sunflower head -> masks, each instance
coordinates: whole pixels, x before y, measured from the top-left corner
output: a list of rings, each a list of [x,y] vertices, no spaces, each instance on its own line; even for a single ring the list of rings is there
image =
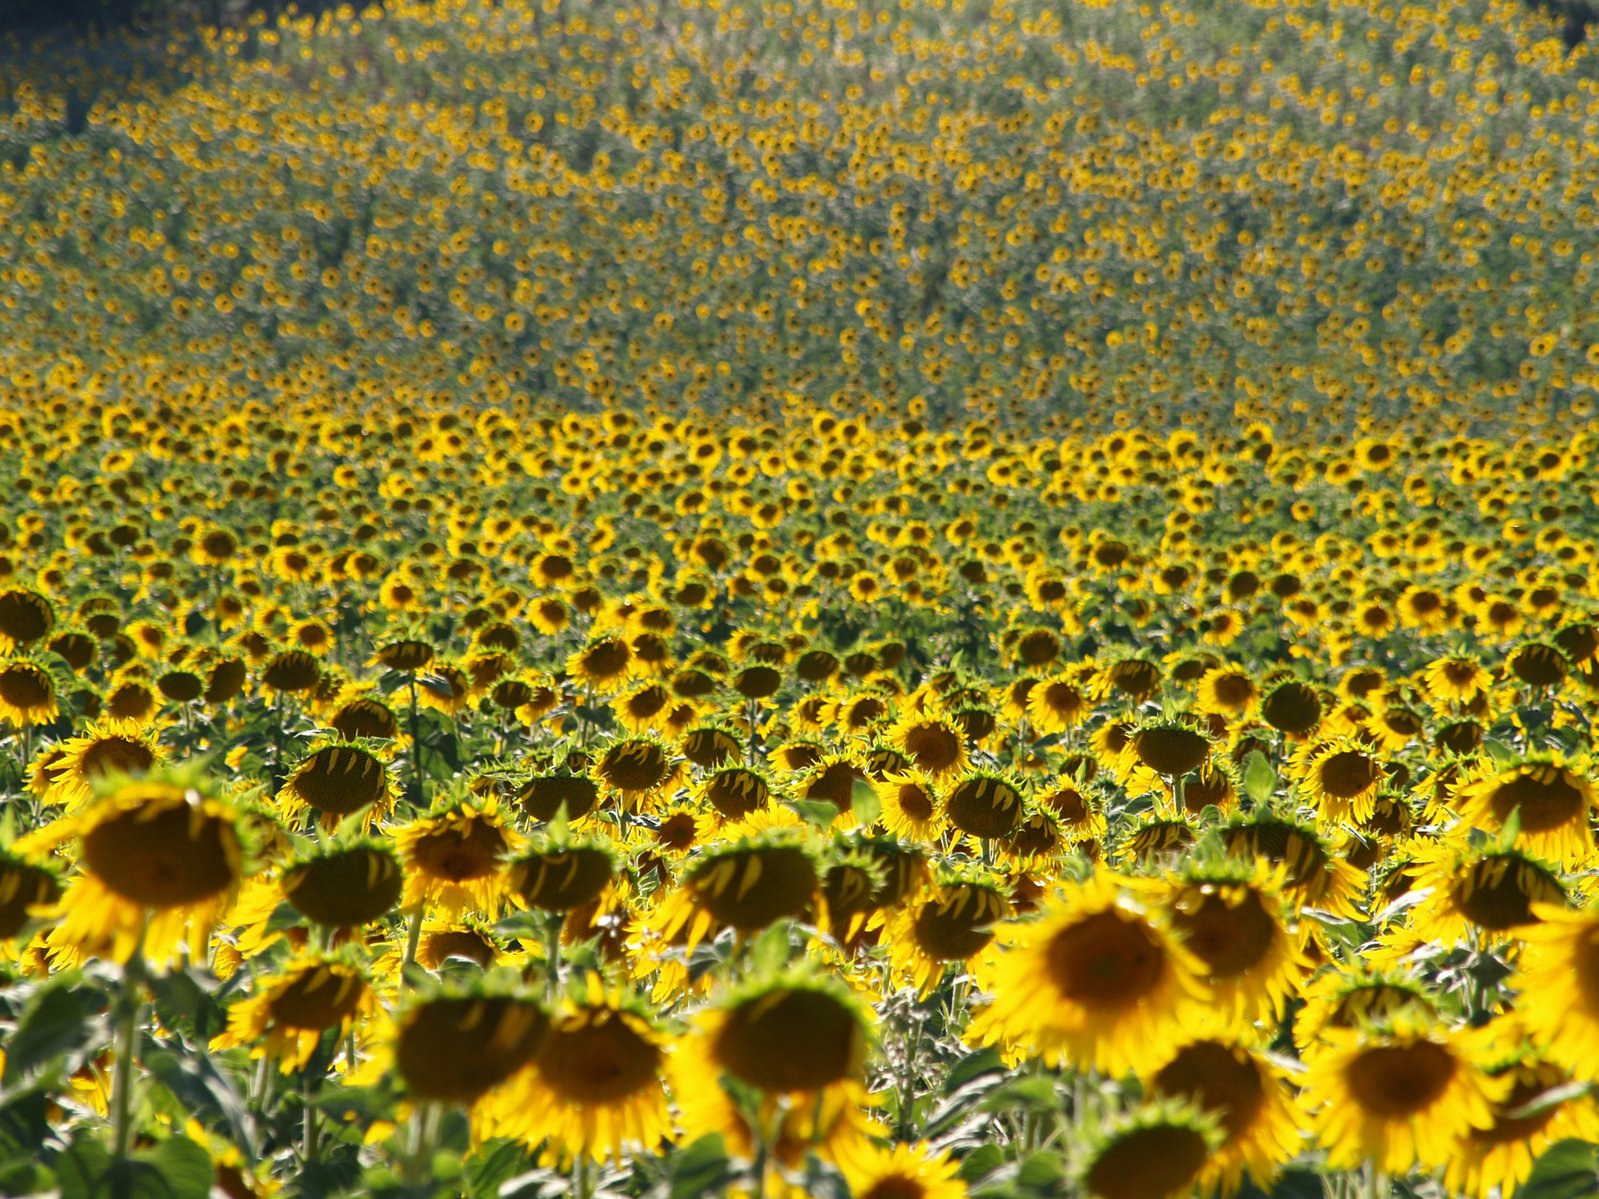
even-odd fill
[[[752,981],[737,989],[707,1015],[700,1028],[706,1066],[764,1093],[813,1094],[838,1085],[861,1080],[870,1026],[867,1010],[840,982],[798,972]]]
[[[533,1061],[550,1031],[551,1017],[540,1005],[511,982],[491,974],[477,977],[465,985],[428,986],[411,1000],[399,1017],[394,1048],[396,1069],[410,1092],[418,1098],[453,1103],[471,1103]]]
[[[616,855],[609,845],[595,839],[573,838],[553,833],[533,839],[526,853],[510,865],[510,887],[528,907],[549,912],[567,912],[596,900],[617,875]]]
[[[320,846],[294,859],[284,869],[278,880],[286,900],[301,916],[315,924],[332,928],[352,928],[367,924],[386,916],[400,900],[404,879],[398,856],[385,843],[372,839],[352,839],[344,842]]]
[[[364,812],[366,824],[388,813],[399,791],[388,770],[386,750],[381,744],[365,740],[351,741],[336,737],[318,739],[294,769],[278,795],[286,819],[307,808],[317,813],[324,823],[332,826],[345,817]]]
[[[1150,1102],[1131,1114],[1112,1121],[1093,1134],[1080,1159],[1079,1182],[1083,1194],[1102,1199],[1164,1199],[1188,1193],[1223,1139],[1218,1120],[1190,1101],[1166,1098]]]

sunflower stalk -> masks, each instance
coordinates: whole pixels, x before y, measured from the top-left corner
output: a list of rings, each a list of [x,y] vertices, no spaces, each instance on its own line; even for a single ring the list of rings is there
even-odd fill
[[[141,1007],[140,989],[145,978],[144,948],[145,928],[141,928],[136,944],[122,970],[116,1066],[113,1089],[114,1160],[120,1163],[126,1160],[131,1139],[132,1127],[131,1115],[134,1062]]]
[[[411,751],[409,757],[411,770],[410,801],[420,808],[424,802],[424,787],[421,760],[421,745],[419,715],[419,701],[416,677],[414,670],[409,676],[409,729],[411,740]]]
[[[559,913],[552,913],[547,914],[544,932],[546,987],[548,1000],[554,1002],[560,991],[560,957],[563,916]]]

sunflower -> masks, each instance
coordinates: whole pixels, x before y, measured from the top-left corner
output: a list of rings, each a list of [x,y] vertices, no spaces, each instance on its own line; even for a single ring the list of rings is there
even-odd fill
[[[1216,713],[1237,718],[1247,718],[1257,711],[1261,698],[1259,688],[1251,675],[1240,666],[1222,665],[1209,670],[1198,680],[1197,705],[1201,712]]]
[[[926,998],[943,978],[950,962],[967,962],[988,947],[994,940],[994,925],[1011,914],[1011,905],[1001,891],[997,877],[946,875],[883,924],[889,949],[891,971]]]
[[[1320,835],[1313,826],[1263,812],[1233,821],[1222,829],[1223,843],[1229,855],[1247,859],[1257,857],[1287,866],[1282,890],[1294,908],[1311,907],[1350,919],[1359,919],[1367,881],[1366,874],[1338,856],[1332,844]]]
[[[527,852],[510,864],[510,888],[528,908],[552,912],[566,912],[598,900],[617,874],[617,859],[609,846],[597,841],[542,837],[536,839]]]
[[[365,828],[387,815],[398,797],[398,787],[390,774],[381,750],[372,743],[325,737],[313,743],[309,751],[290,774],[278,796],[280,818],[287,824],[293,824],[306,809],[314,811],[325,828],[330,828],[346,817],[361,814]]]
[[[34,909],[54,905],[61,897],[62,889],[55,870],[43,861],[35,861],[29,855],[19,854],[0,848],[0,942],[12,940],[25,930],[36,913]]]
[[[1328,1165],[1334,1169],[1353,1169],[1367,1162],[1389,1175],[1400,1175],[1418,1165],[1427,1171],[1448,1165],[1459,1140],[1473,1129],[1489,1129],[1494,1123],[1494,1102],[1509,1093],[1511,1079],[1490,1077],[1475,1064],[1467,1037],[1402,1015],[1385,1024],[1347,1029],[1325,1029],[1307,1055],[1302,1099],[1312,1132],[1327,1154]]]
[[[853,1092],[860,1088],[870,1028],[868,1011],[840,982],[807,974],[790,973],[775,977],[757,979],[736,989],[720,1003],[702,1010],[695,1019],[693,1032],[673,1058],[676,1094],[687,1104],[697,1092],[719,1089],[727,1077],[768,1097],[782,1095],[812,1099],[841,1091]]]
[[[1171,877],[1167,905],[1171,926],[1186,950],[1203,963],[1212,994],[1211,1011],[1226,1025],[1233,1020],[1275,1022],[1310,971],[1310,963],[1303,958],[1280,896],[1286,868],[1259,860],[1223,860],[1209,864],[1193,863]]]
[[[1594,850],[1588,822],[1595,805],[1595,792],[1587,777],[1587,760],[1568,761],[1563,755],[1553,752],[1541,755],[1529,755],[1512,764],[1497,767],[1491,762],[1485,762],[1473,780],[1456,787],[1456,795],[1464,819],[1479,827],[1501,830],[1514,812],[1518,815],[1519,829],[1516,841],[1530,852],[1572,869],[1585,863]]]
[[[1307,747],[1307,751],[1298,755],[1294,767],[1302,791],[1325,821],[1341,823],[1351,819],[1361,822],[1370,820],[1378,788],[1385,776],[1382,761],[1352,738],[1340,738]]]
[[[767,807],[771,801],[773,793],[771,784],[761,772],[750,767],[729,765],[715,769],[695,787],[694,796],[698,801],[708,805],[725,820],[742,820]]]
[[[1017,779],[1004,773],[990,770],[979,770],[965,774],[946,789],[942,797],[942,813],[953,827],[980,840],[1003,838],[1010,834],[1023,816],[1025,786]]]
[[[0,665],[0,720],[22,729],[50,722],[58,714],[57,683],[48,668],[38,661],[25,657],[15,657]]]
[[[1100,870],[1085,882],[1065,884],[1038,921],[1002,926],[998,939],[1004,950],[984,980],[994,999],[973,1021],[968,1034],[980,1042],[1002,1042],[1036,1054],[1049,1063],[1097,1070],[1116,1076],[1154,1063],[1185,1024],[1199,1017],[1208,994],[1201,980],[1206,970],[1159,921],[1148,901],[1150,887]]]
[[[1291,737],[1302,737],[1313,733],[1321,722],[1324,708],[1321,696],[1310,684],[1292,679],[1279,682],[1265,695],[1260,708],[1261,718],[1272,727]]]
[[[305,919],[314,924],[333,929],[359,927],[383,918],[399,904],[405,880],[398,856],[384,842],[368,839],[353,839],[345,842],[317,847],[291,861],[280,874],[277,883],[286,902]]]
[[[616,741],[607,747],[593,766],[593,777],[608,797],[612,797],[627,810],[636,811],[647,806],[653,798],[673,783],[677,776],[677,766],[665,744],[652,736],[637,736]]]
[[[1487,691],[1491,683],[1491,675],[1474,656],[1454,655],[1437,659],[1429,663],[1422,672],[1422,684],[1427,695],[1435,701],[1442,700],[1455,705],[1466,705]]]
[[[484,977],[464,987],[449,988],[415,998],[400,1015],[393,1045],[394,1065],[410,1093],[420,1099],[470,1105],[532,1063],[551,1028],[550,1016],[533,999],[493,977]]]
[[[1410,926],[1419,938],[1444,944],[1460,944],[1474,933],[1484,945],[1494,945],[1520,936],[1540,919],[1536,913],[1548,906],[1564,906],[1567,892],[1552,867],[1514,848],[1472,848],[1457,837],[1440,842],[1416,844],[1411,850],[1411,889],[1426,895],[1410,912]]]
[[[257,980],[256,994],[229,1008],[227,1029],[210,1041],[211,1050],[249,1045],[252,1057],[277,1058],[282,1074],[305,1068],[327,1032],[345,1035],[356,1023],[375,1014],[378,1000],[359,967],[348,957],[312,955],[297,958],[269,977]]]
[[[1074,670],[1060,673],[1039,680],[1029,691],[1026,698],[1026,715],[1034,731],[1041,736],[1065,733],[1082,724],[1092,712],[1093,703],[1081,680],[1080,672]]]
[[[464,798],[445,803],[435,814],[413,820],[393,830],[391,836],[407,867],[401,907],[414,913],[429,905],[452,915],[471,909],[495,915],[504,897],[508,880],[502,863],[517,847],[521,838],[502,819],[495,798],[476,804]]]
[[[634,650],[627,639],[619,636],[604,636],[591,639],[585,646],[569,655],[565,664],[566,673],[581,686],[600,694],[607,694],[619,690],[633,673],[635,666]]]
[[[1222,1137],[1215,1118],[1186,1102],[1166,1099],[1148,1105],[1093,1132],[1080,1157],[1079,1182],[1081,1193],[1100,1199],[1172,1199],[1189,1193],[1206,1168]]]
[[[1599,1120],[1587,1095],[1557,1098],[1572,1080],[1568,1071],[1540,1056],[1524,1039],[1514,1018],[1506,1018],[1489,1029],[1499,1033],[1498,1025],[1507,1025],[1484,1067],[1491,1078],[1510,1080],[1510,1089],[1493,1101],[1491,1126],[1469,1128],[1449,1159],[1443,1180],[1450,1192],[1478,1199],[1490,1199],[1494,1195],[1509,1199],[1532,1172],[1534,1163],[1548,1147],[1562,1140],[1599,1141]],[[1539,1108],[1530,1114],[1516,1114],[1529,1107]]]
[[[80,838],[79,873],[69,884],[52,914],[58,921],[48,934],[53,956],[108,953],[120,962],[141,950],[151,961],[168,962],[182,944],[194,959],[205,960],[208,934],[237,891],[244,872],[238,814],[232,806],[218,799],[195,776],[175,774],[125,782],[39,835],[54,841]]]
[[[0,650],[13,650],[41,640],[49,634],[56,622],[55,608],[46,596],[24,588],[12,588],[0,593]]]
[[[962,729],[953,721],[935,710],[918,714],[907,711],[887,732],[888,741],[912,761],[916,769],[933,778],[938,778],[964,770],[968,760],[965,738]]]
[[[1221,1139],[1198,1181],[1202,1191],[1214,1187],[1227,1195],[1239,1190],[1245,1170],[1257,1185],[1267,1189],[1276,1172],[1299,1151],[1301,1139],[1283,1070],[1268,1055],[1229,1031],[1213,1037],[1190,1040],[1177,1047],[1168,1061],[1153,1072],[1148,1086],[1153,1095],[1188,1101],[1218,1121]]]
[[[682,937],[688,950],[719,929],[731,927],[744,934],[755,932],[781,919],[800,917],[811,908],[821,876],[815,858],[797,830],[775,828],[710,848],[686,866],[680,888],[653,908],[649,923],[660,935],[673,943]]]
[[[137,776],[149,771],[160,762],[162,756],[154,728],[143,728],[131,722],[111,720],[89,724],[81,734],[59,744],[60,753],[51,767],[53,779],[49,797],[73,809],[90,799],[97,783],[116,776]]]
[[[1599,910],[1567,911],[1557,907],[1535,908],[1540,923],[1520,931],[1524,941],[1518,972],[1509,982],[1522,995],[1515,1012],[1530,1039],[1548,1058],[1582,1081],[1599,1081]]]
[[[661,1075],[668,1049],[667,1042],[642,1003],[605,989],[596,973],[588,973],[584,997],[566,1001],[554,1017],[529,1067],[515,1073],[486,1106],[481,1126],[489,1135],[519,1138],[531,1146],[553,1140],[561,1158],[578,1155],[622,1161],[625,1150],[653,1152],[673,1131]]]
[[[862,1142],[838,1156],[837,1163],[855,1199],[964,1199],[968,1190],[959,1175],[960,1162],[952,1159],[947,1151],[938,1151],[925,1142],[884,1147]]]

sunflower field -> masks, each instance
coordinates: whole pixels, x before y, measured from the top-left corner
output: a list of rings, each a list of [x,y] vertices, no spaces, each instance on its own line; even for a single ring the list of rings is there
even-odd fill
[[[1191,0],[1186,4],[1057,0],[396,0],[305,17],[0,47],[0,1196],[780,1199],[1579,1199],[1599,1193],[1599,570],[1599,68],[1520,0]]]

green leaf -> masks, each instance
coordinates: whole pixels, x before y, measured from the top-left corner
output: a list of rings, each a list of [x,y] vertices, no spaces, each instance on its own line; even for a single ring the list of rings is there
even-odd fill
[[[214,1169],[208,1150],[186,1137],[175,1134],[153,1148],[135,1155],[135,1163],[153,1168],[160,1185],[147,1193],[164,1199],[208,1199],[214,1176]]]
[[[1263,805],[1270,800],[1277,788],[1278,778],[1275,772],[1262,753],[1253,750],[1245,759],[1242,774],[1242,784],[1245,795],[1256,805]]]
[[[502,1185],[527,1170],[532,1164],[520,1142],[499,1138],[482,1144],[468,1161],[466,1172],[467,1192],[475,1199],[497,1199]]]
[[[0,1196],[27,1196],[36,1195],[54,1189],[54,1180],[49,1171],[39,1164],[28,1161],[16,1161],[0,1168]]]
[[[1051,1193],[1060,1193],[1067,1171],[1064,1163],[1058,1154],[1046,1151],[1039,1151],[1029,1155],[1020,1163],[1017,1173],[1017,1181],[1022,1185]]]
[[[787,801],[789,807],[806,821],[824,830],[830,827],[839,815],[839,808],[830,801],[797,799]]]
[[[960,1178],[968,1183],[974,1183],[990,1174],[1004,1163],[1004,1152],[999,1146],[992,1143],[986,1143],[979,1146],[961,1160],[958,1172]]]
[[[999,1051],[991,1046],[962,1058],[951,1069],[943,1087],[945,1095],[951,1095],[983,1075],[1005,1071],[1006,1067]]]
[[[790,922],[781,919],[762,932],[751,947],[751,959],[755,971],[760,974],[777,974],[787,965],[791,952]]]
[[[881,811],[881,800],[875,788],[866,780],[856,779],[852,785],[852,810],[858,819],[862,827],[869,827],[877,821]]]
[[[1036,1112],[1054,1111],[1060,1106],[1054,1078],[1043,1076],[1034,1076],[1016,1079],[997,1089],[982,1102],[982,1110],[997,1112],[1009,1110],[1022,1110]]]
[[[1551,1111],[1569,1101],[1588,1096],[1592,1086],[1586,1082],[1569,1082],[1541,1092],[1516,1108],[1504,1113],[1504,1118],[1515,1120],[1530,1120]]]
[[[731,1167],[723,1140],[718,1132],[700,1138],[677,1153],[672,1160],[669,1199],[697,1199],[708,1194],[720,1192],[732,1177]]]
[[[79,985],[75,976],[37,991],[23,1010],[17,1029],[8,1040],[4,1073],[0,1083],[9,1088],[16,1085],[29,1074],[61,1056],[88,1046],[99,1037],[99,1004],[94,990]]]
[[[1526,1182],[1516,1190],[1518,1199],[1590,1199],[1599,1189],[1599,1146],[1568,1138],[1553,1145],[1538,1158]]]

